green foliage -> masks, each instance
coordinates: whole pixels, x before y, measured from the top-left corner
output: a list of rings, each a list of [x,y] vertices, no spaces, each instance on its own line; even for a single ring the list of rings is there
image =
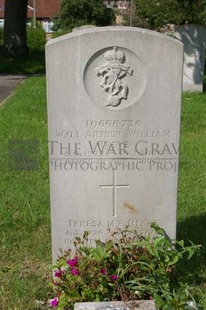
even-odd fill
[[[35,52],[44,51],[46,42],[46,36],[45,32],[42,27],[32,28],[33,27],[28,27],[27,30],[27,44],[31,52]]]
[[[110,25],[113,21],[115,17],[113,10],[106,7],[103,0],[63,0],[61,6],[61,10],[59,15],[55,23],[54,30],[62,29],[66,29],[71,30],[76,27],[79,27],[83,25],[87,25],[106,26]]]
[[[8,56],[3,53],[0,53],[0,73],[13,74],[30,74],[45,73],[45,55],[44,53],[46,41],[46,35],[44,30],[40,27],[36,28],[32,28],[28,27],[27,30],[27,43],[31,54],[17,57]],[[1,42],[1,37],[2,33],[0,30],[0,44]]]
[[[206,0],[200,0],[196,1],[192,0],[139,0],[135,0],[136,10],[134,18],[134,22],[135,26],[143,27],[144,28],[160,30],[163,27],[168,24],[174,24],[178,25],[187,23],[205,25],[206,13]]]
[[[71,32],[65,29],[64,30],[56,31],[52,33],[52,38],[56,38],[62,36],[63,35],[65,35]]]
[[[191,294],[191,289],[186,283],[179,283],[177,274],[175,274],[175,267],[180,260],[189,260],[194,254],[198,252],[200,247],[193,244],[189,246],[185,246],[183,241],[175,242],[170,239],[163,230],[157,224],[153,223],[152,226],[156,233],[156,237],[153,238],[140,236],[136,231],[120,230],[112,234],[112,239],[105,242],[96,241],[96,246],[92,247],[88,246],[88,233],[85,233],[82,239],[77,238],[75,244],[75,255],[72,260],[70,249],[58,258],[57,263],[54,267],[56,270],[53,285],[59,299],[51,300],[51,305],[57,305],[58,309],[73,309],[75,302],[96,301],[109,301],[121,300],[126,301],[144,299],[155,299],[156,305],[159,309],[189,309],[188,302],[195,302]]]

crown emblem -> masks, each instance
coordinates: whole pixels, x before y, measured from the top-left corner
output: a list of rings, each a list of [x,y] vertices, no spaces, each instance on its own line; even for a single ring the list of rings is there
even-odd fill
[[[118,47],[113,47],[113,49],[108,51],[104,53],[104,57],[107,62],[110,63],[124,63],[125,59],[125,56],[123,52],[119,50],[118,51]]]
[[[127,75],[131,76],[133,72],[129,66],[125,64],[126,57],[124,53],[117,47],[113,47],[112,50],[109,50],[104,53],[104,58],[106,62],[105,64],[101,65],[95,69],[97,76],[103,76],[101,83],[99,84],[104,90],[104,91],[108,93],[108,97],[104,107],[117,107],[124,101],[122,100],[127,100],[129,89],[127,85],[122,81]]]

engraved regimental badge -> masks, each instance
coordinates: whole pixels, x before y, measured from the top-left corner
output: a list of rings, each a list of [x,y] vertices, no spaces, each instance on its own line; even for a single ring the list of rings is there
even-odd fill
[[[125,63],[126,59],[125,54],[117,47],[113,47],[113,49],[109,50],[104,53],[105,63],[94,69],[98,77],[103,77],[99,85],[99,86],[103,88],[106,93],[108,93],[108,97],[105,103],[105,107],[116,107],[120,106],[123,102],[123,100],[127,100],[129,91],[129,88],[124,81],[125,76],[132,76],[133,70]]]

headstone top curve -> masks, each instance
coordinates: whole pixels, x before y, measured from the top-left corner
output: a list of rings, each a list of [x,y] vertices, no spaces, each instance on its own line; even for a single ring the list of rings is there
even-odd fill
[[[53,39],[48,41],[46,45],[46,47],[47,47],[63,40],[75,37],[82,36],[94,33],[98,33],[106,31],[110,32],[133,32],[140,33],[144,35],[156,36],[166,40],[167,41],[172,41],[178,45],[183,46],[182,42],[179,41],[175,39],[174,38],[158,32],[142,28],[137,27],[119,26],[108,26],[106,27],[93,27],[84,29],[80,29],[77,31],[72,32]]]

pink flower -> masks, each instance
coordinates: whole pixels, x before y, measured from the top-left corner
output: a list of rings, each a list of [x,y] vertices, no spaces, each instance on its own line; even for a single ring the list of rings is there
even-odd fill
[[[116,281],[118,279],[118,275],[112,274],[114,275],[111,275],[110,279],[113,281]]]
[[[71,271],[72,275],[74,275],[75,276],[79,274],[78,270],[74,268],[73,267]]]
[[[76,266],[78,262],[78,257],[76,256],[75,255],[74,259],[67,260],[67,264],[71,266],[72,267]]]
[[[106,275],[107,273],[107,269],[105,268],[101,268],[100,272],[101,272],[102,275]]]
[[[55,299],[51,299],[50,302],[50,306],[52,307],[56,307],[58,304],[58,298],[53,298]]]
[[[63,272],[61,271],[63,270],[59,269],[56,271],[55,270],[54,277],[60,278],[61,277]]]

